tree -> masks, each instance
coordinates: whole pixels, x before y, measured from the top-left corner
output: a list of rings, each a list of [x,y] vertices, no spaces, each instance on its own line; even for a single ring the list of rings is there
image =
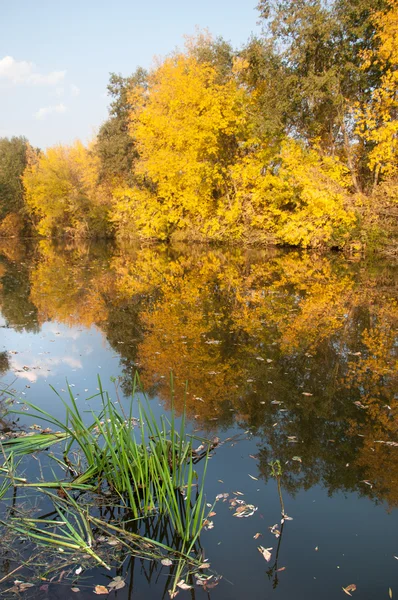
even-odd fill
[[[228,169],[234,161],[245,126],[245,92],[231,75],[225,82],[219,83],[219,73],[213,65],[199,60],[189,52],[167,58],[149,74],[147,88],[135,88],[130,92],[129,101],[132,106],[130,132],[134,139],[139,156],[135,164],[136,186],[116,197],[114,221],[121,232],[125,223],[134,220],[139,230],[146,236],[167,239],[177,230],[191,230],[200,236],[213,235],[220,228],[219,213],[224,211],[229,202]]]
[[[354,189],[358,192],[366,183],[367,174],[364,170],[366,159],[366,148],[358,144],[352,113],[352,105],[369,95],[371,87],[377,82],[379,75],[378,68],[366,74],[360,68],[362,51],[377,45],[374,25],[371,17],[372,7],[385,5],[384,0],[362,0],[336,0],[332,3],[321,0],[261,0],[258,6],[268,34],[272,37],[291,76],[292,109],[287,122],[297,134],[310,142],[316,141],[324,151],[344,157],[350,170]]]
[[[129,134],[128,130],[129,122],[129,114],[132,109],[128,98],[129,90],[136,86],[144,86],[148,75],[144,69],[138,68],[132,76],[125,78],[112,72],[108,86],[108,93],[113,99],[109,108],[110,117],[101,127],[95,143],[94,150],[100,159],[99,179],[115,182],[119,184],[131,184],[133,180],[133,165],[138,156],[133,138]]]
[[[11,139],[5,138],[0,138],[0,220],[10,213],[24,213],[24,192],[21,178],[27,163],[27,148],[28,142],[26,138],[22,137],[12,137]]]
[[[80,141],[71,146],[53,146],[39,156],[31,156],[29,163],[23,175],[23,182],[26,193],[26,201],[39,233],[46,236],[65,234],[77,237],[103,235],[107,233],[109,203],[109,192],[106,185],[98,185],[99,159],[89,148],[85,148]]]
[[[358,104],[357,117],[357,128],[359,134],[370,146],[368,158],[370,168],[374,174],[374,183],[377,184],[380,176],[384,178],[391,178],[398,175],[398,0],[388,0],[388,10],[375,12],[372,16],[372,20],[377,30],[376,34],[379,44],[378,49],[370,49],[363,52],[362,70],[367,73],[376,67],[382,72],[379,85],[371,89],[371,95],[369,101],[365,104]]]

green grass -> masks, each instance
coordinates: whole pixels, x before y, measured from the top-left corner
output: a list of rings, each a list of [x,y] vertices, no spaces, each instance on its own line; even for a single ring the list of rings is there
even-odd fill
[[[134,519],[141,519],[154,514],[167,516],[180,538],[189,545],[197,540],[203,525],[206,509],[204,485],[208,459],[208,452],[204,458],[203,473],[200,479],[194,468],[191,436],[186,433],[185,410],[177,427],[173,409],[170,420],[163,416],[157,421],[145,396],[136,394],[140,387],[138,376],[134,380],[134,393],[125,411],[120,401],[117,406],[99,382],[100,411],[84,413],[80,410],[68,385],[68,403],[54,390],[65,407],[65,421],[60,420],[36,405],[26,402],[30,416],[49,425],[54,432],[23,435],[3,441],[2,446],[5,462],[2,469],[9,474],[9,479],[15,487],[34,487],[44,492],[53,489],[75,491],[100,493],[106,491],[114,496],[119,504],[129,511]],[[45,450],[62,442],[64,446],[61,457],[52,457],[70,476],[62,480],[55,477],[50,481],[27,482],[22,478],[16,478],[7,461]],[[10,414],[27,414],[21,411],[10,411]]]

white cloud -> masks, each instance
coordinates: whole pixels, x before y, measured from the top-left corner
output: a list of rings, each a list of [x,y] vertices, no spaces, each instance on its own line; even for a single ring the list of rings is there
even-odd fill
[[[64,95],[64,88],[62,87],[57,87],[55,90],[55,95],[58,97],[60,97]]]
[[[70,87],[71,95],[74,97],[76,97],[80,95],[80,88],[74,84],[73,83]]]
[[[27,61],[19,61],[10,56],[6,56],[2,59],[0,59],[0,80],[4,80],[12,84],[43,85],[58,85],[65,77],[66,71],[54,71],[47,74],[39,73],[35,64]]]
[[[62,114],[60,113],[64,113],[67,111],[67,107],[62,103],[59,104],[40,108],[34,115],[36,119],[41,120],[45,119],[49,114],[57,113]]]

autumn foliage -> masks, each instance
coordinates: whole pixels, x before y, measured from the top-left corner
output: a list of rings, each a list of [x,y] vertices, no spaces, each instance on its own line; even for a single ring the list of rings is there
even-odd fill
[[[122,239],[225,241],[323,248],[361,248],[385,240],[392,220],[384,217],[397,211],[397,122],[398,0],[356,3],[351,0],[337,0],[331,3],[262,0],[258,6],[264,25],[263,37],[251,40],[239,51],[233,50],[227,43],[204,32],[188,40],[185,49],[155,61],[148,73],[140,68],[128,78],[113,74],[108,89],[112,99],[109,120],[103,125],[96,140],[86,148],[80,141],[70,146],[55,146],[42,153],[27,149],[27,165],[22,178],[25,195],[24,215],[41,236],[65,235],[77,238],[110,235]],[[2,144],[9,154],[11,144]]]

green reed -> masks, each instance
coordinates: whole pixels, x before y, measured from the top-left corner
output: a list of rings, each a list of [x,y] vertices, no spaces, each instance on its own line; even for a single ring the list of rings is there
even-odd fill
[[[12,483],[17,487],[35,487],[39,489],[60,488],[64,490],[75,490],[101,492],[105,489],[116,496],[122,505],[130,510],[134,518],[144,518],[152,514],[167,515],[179,536],[186,542],[197,539],[202,528],[206,509],[204,486],[208,457],[208,452],[204,458],[203,474],[200,480],[194,468],[193,458],[192,437],[187,435],[184,409],[179,428],[177,428],[173,408],[170,420],[162,416],[158,422],[153,413],[150,404],[144,395],[142,400],[137,394],[140,380],[135,376],[133,395],[126,412],[120,402],[117,407],[99,381],[99,395],[101,406],[99,414],[90,411],[90,424],[79,408],[71,390],[68,385],[69,401],[65,401],[55,390],[65,408],[65,421],[60,420],[36,405],[26,402],[31,416],[49,424],[56,432],[20,436],[3,441],[3,451],[7,457],[16,457],[41,451],[61,442],[65,443],[62,458],[53,457],[71,476],[67,479],[30,483],[16,480]],[[26,414],[13,410],[11,414]],[[136,417],[132,412],[136,406]]]

